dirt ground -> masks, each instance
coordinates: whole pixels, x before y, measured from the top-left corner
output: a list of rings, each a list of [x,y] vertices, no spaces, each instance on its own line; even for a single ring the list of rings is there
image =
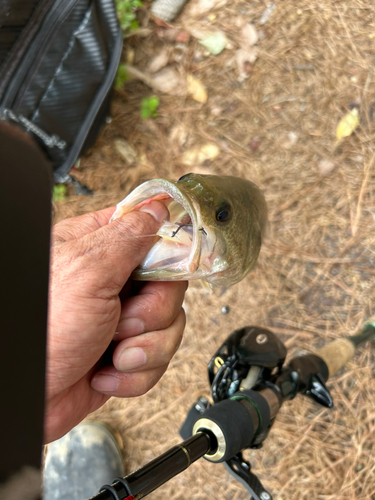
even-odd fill
[[[269,206],[269,229],[256,268],[247,278],[220,297],[206,294],[200,284],[192,282],[186,295],[187,326],[183,343],[164,377],[149,394],[133,400],[110,400],[93,418],[108,422],[119,430],[125,443],[124,459],[127,474],[179,442],[178,431],[186,414],[199,395],[210,395],[205,366],[220,344],[234,329],[253,324],[265,326],[278,334],[289,350],[289,357],[357,331],[364,321],[374,312],[375,238],[374,140],[375,136],[375,8],[371,0],[333,1],[277,0],[268,20],[263,23],[267,2],[234,0],[192,0],[173,24],[175,31],[155,25],[144,8],[139,12],[144,35],[125,38],[123,59],[141,71],[149,71],[150,62],[163,51],[167,51],[167,68],[174,68],[180,77],[190,73],[204,85],[209,99],[203,104],[185,92],[163,92],[134,79],[115,92],[112,122],[106,126],[93,150],[84,156],[73,175],[94,191],[91,197],[71,194],[54,208],[57,220],[113,205],[144,180],[160,177],[175,179],[190,171],[235,175],[253,180],[264,192]],[[375,500],[375,343],[369,343],[328,383],[336,406],[328,410],[301,396],[283,406],[264,448],[246,453],[254,468],[275,500],[313,499],[336,500]],[[201,460],[149,496],[154,499],[249,499],[249,494],[220,466]],[[202,30],[225,32],[229,43],[221,55],[209,55],[196,38]],[[353,106],[359,109],[360,125],[335,149],[337,123]],[[192,166],[185,165],[184,152],[210,142],[220,150],[217,157]],[[157,117],[144,120],[140,116],[141,99],[155,94],[161,99]],[[119,153],[117,139],[127,140],[134,158]],[[253,23],[258,40],[245,38],[245,24]],[[253,55],[238,63],[239,48]],[[224,305],[231,309],[225,316],[221,311]]]

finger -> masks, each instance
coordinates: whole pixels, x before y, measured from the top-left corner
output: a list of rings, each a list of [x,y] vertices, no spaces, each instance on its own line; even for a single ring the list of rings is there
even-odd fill
[[[184,295],[189,282],[177,282],[147,282],[140,290],[138,294],[125,300],[122,305],[121,313],[114,340],[119,341],[126,338],[152,331],[165,329],[172,323],[180,311],[184,299]]]
[[[117,207],[111,207],[100,211],[93,212],[76,217],[63,220],[54,226],[53,229],[52,238],[54,242],[62,242],[80,238],[87,234],[95,231],[108,224],[111,217]]]
[[[140,339],[138,345],[142,346],[147,358],[140,368],[125,372],[117,370],[115,366],[107,366],[95,374],[91,382],[91,387],[98,392],[108,395],[120,397],[129,397],[141,395],[148,391],[159,379],[167,368],[169,361],[178,347],[182,337],[183,328],[185,324],[185,315],[182,311],[176,320],[175,331],[171,328],[165,331],[166,335],[164,337],[162,332],[151,332],[155,334],[151,339],[151,334],[145,334],[141,336],[124,340],[123,343]],[[172,336],[174,339],[170,344],[167,336]],[[129,348],[134,346],[136,344],[129,344]],[[166,359],[167,363],[163,364]]]
[[[118,294],[134,269],[140,264],[157,239],[156,234],[162,222],[168,218],[169,214],[168,209],[160,202],[154,201],[141,207],[139,211],[133,211],[114,221],[92,233],[86,235],[75,242],[75,259],[81,268],[92,271],[90,275],[95,281],[97,289],[112,289],[113,293]]]
[[[114,367],[121,372],[129,371],[150,370],[168,364],[177,350],[181,342],[186,320],[184,310],[181,308],[176,318],[170,326],[163,330],[150,332],[123,340],[115,348],[112,359]]]
[[[167,365],[151,370],[125,373],[119,372],[113,367],[107,367],[98,372],[91,381],[92,388],[96,391],[109,396],[122,397],[135,397],[143,395],[151,389],[159,380],[167,369],[168,365]]]

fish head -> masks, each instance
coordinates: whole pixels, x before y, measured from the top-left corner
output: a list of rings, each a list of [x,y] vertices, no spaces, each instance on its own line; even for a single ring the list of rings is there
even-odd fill
[[[256,185],[247,180],[236,177],[194,174],[186,174],[176,182],[160,179],[151,180],[138,187],[119,204],[112,219],[120,217],[129,211],[138,209],[144,204],[156,200],[163,202],[169,210],[169,219],[165,221],[157,233],[160,238],[151,249],[142,263],[133,274],[134,279],[147,280],[179,280],[202,279],[213,285],[228,287],[241,280],[252,268],[256,263],[267,221],[267,209],[264,197]]]

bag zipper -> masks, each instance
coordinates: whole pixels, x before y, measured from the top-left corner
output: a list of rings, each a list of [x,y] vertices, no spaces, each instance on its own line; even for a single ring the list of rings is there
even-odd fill
[[[0,115],[0,120],[4,120],[11,121],[18,124],[23,126],[23,127],[27,132],[31,132],[41,140],[47,147],[51,148],[56,147],[61,150],[65,149],[66,145],[65,141],[55,134],[51,135],[47,134],[46,132],[36,125],[20,114],[17,115],[9,109],[2,109]]]
[[[12,107],[14,112],[15,103],[14,101],[22,85],[25,81],[31,68],[35,65],[35,61],[39,56],[40,60],[49,48],[49,44],[54,34],[71,10],[79,0],[63,0],[60,2],[55,2],[50,10],[42,22],[43,25],[36,35],[30,49],[25,54],[15,75],[6,92],[2,101],[1,108],[4,115],[4,111],[7,107],[9,111]]]

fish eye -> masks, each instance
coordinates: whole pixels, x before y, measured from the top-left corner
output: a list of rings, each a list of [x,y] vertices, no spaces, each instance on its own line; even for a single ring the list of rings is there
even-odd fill
[[[225,222],[229,220],[231,216],[231,211],[232,213],[231,206],[227,203],[223,203],[216,209],[216,213],[215,216],[217,221],[220,222]]]
[[[178,179],[178,181],[180,181],[184,179],[186,177],[192,174],[189,173],[187,174],[185,174]]]

